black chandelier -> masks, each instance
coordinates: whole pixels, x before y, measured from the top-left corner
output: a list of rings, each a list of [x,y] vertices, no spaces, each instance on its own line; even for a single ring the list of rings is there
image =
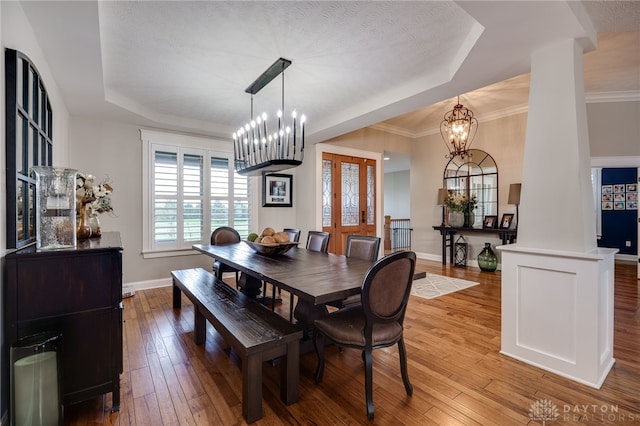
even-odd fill
[[[459,103],[459,95],[458,101],[453,110],[449,111],[444,115],[444,119],[441,123],[440,128],[441,135],[449,151],[446,157],[452,159],[457,156],[464,158],[469,155],[469,148],[477,132],[478,122],[474,116],[473,112]]]
[[[302,164],[304,153],[304,138],[306,117],[302,114],[299,118],[296,110],[292,111],[290,124],[285,123],[284,112],[284,70],[293,62],[283,58],[279,58],[244,91],[251,94],[251,106],[250,121],[233,133],[235,170],[240,174],[247,175],[256,175],[268,172],[275,172],[295,167]],[[282,103],[281,108],[277,113],[277,122],[274,126],[275,130],[271,131],[268,125],[268,115],[264,112],[254,118],[253,109],[253,96],[280,74],[282,75]]]

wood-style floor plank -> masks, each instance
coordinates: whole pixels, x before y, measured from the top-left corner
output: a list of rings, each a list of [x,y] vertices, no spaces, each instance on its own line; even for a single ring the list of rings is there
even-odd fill
[[[407,347],[409,376],[415,390],[411,398],[406,395],[400,375],[397,347],[374,351],[374,384],[375,424],[440,425],[494,425],[543,424],[530,418],[530,406],[543,398],[552,401],[560,410],[560,419],[548,424],[623,424],[633,418],[640,422],[640,290],[634,263],[617,263],[615,278],[615,316],[614,355],[616,362],[601,389],[594,389],[500,354],[501,275],[470,267],[458,268],[419,259],[418,270],[480,282],[477,286],[431,300],[411,296],[405,322],[405,342]],[[193,341],[193,306],[183,297],[181,310],[173,310],[171,287],[139,291],[125,301],[123,347],[124,372],[121,376],[121,410],[111,414],[111,395],[107,395],[65,407],[65,425],[243,425],[240,361],[211,326],[207,326],[207,343],[199,347]],[[263,367],[263,416],[256,425],[351,425],[368,424],[364,399],[364,374],[360,352],[331,346],[326,349],[326,366],[322,384],[315,384],[313,377],[317,361],[314,352],[302,355],[300,361],[300,400],[288,407],[279,398],[279,365],[265,363]],[[289,294],[285,291],[274,311],[289,319]],[[606,417],[584,406],[616,409]]]

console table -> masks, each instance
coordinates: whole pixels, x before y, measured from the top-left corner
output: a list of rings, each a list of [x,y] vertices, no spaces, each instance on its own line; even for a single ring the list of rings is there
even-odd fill
[[[475,228],[467,227],[455,227],[440,225],[436,226],[432,229],[440,231],[442,238],[442,263],[446,265],[446,248],[449,248],[450,263],[454,263],[454,245],[453,238],[456,233],[465,234],[491,234],[495,235],[502,240],[502,245],[513,243],[517,236],[517,231],[513,229]]]

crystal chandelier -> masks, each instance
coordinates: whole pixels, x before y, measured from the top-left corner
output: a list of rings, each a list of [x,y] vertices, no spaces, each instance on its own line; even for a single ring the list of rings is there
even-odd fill
[[[250,121],[242,126],[233,134],[235,170],[240,174],[247,175],[256,175],[268,172],[275,172],[295,167],[302,164],[304,153],[304,139],[306,118],[303,114],[299,116],[294,109],[288,124],[284,116],[284,70],[291,64],[290,60],[279,58],[244,91],[251,94],[251,106]],[[280,74],[282,75],[282,104],[276,115],[277,121],[271,128],[268,124],[268,116],[265,112],[254,117],[253,110],[253,96]]]
[[[445,114],[440,126],[440,132],[449,152],[446,157],[451,159],[457,156],[464,158],[469,155],[469,148],[477,132],[478,122],[474,116],[472,111],[460,104],[458,95],[458,101],[453,110],[449,111]]]

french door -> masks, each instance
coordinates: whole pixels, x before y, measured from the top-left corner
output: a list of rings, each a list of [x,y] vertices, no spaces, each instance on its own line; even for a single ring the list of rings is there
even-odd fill
[[[325,152],[322,156],[323,160],[322,167],[322,215],[323,231],[331,233],[329,248],[329,252],[337,254],[345,254],[346,240],[349,234],[368,235],[376,235],[376,177],[376,160],[335,154]]]

